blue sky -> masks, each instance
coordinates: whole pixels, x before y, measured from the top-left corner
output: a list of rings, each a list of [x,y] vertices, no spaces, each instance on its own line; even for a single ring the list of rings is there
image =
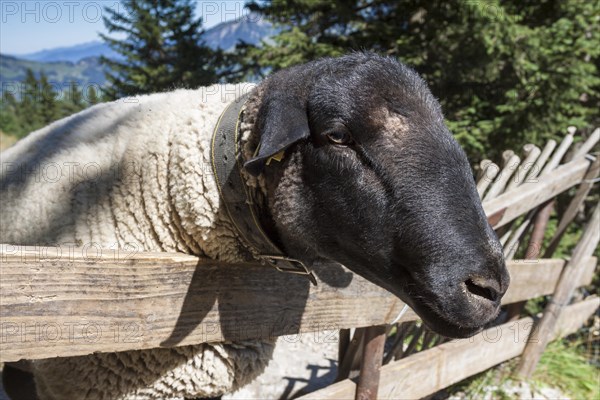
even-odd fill
[[[103,8],[107,7],[116,10],[122,10],[124,6],[117,0],[91,1],[22,1],[0,0],[0,52],[8,54],[25,54],[45,49],[75,45],[99,39],[98,32],[106,33],[102,20]],[[236,19],[247,15],[248,10],[243,8],[244,1],[197,1],[196,13],[204,18],[205,28],[209,28],[221,22]]]

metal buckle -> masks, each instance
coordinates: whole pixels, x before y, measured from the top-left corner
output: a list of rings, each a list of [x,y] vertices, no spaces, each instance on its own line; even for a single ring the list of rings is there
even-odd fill
[[[265,260],[280,272],[289,273],[307,276],[313,285],[317,286],[317,282],[312,271],[301,261],[290,257],[275,255],[260,255],[261,258]],[[281,266],[277,264],[277,261],[285,261],[290,263],[291,267]]]

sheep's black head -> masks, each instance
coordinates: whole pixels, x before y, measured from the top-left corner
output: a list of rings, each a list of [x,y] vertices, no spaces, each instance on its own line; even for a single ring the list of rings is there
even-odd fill
[[[510,283],[500,245],[483,212],[466,156],[444,124],[440,107],[424,83],[414,71],[392,59],[368,53],[357,53],[340,58],[321,60],[279,72],[265,81],[261,87],[262,97],[255,128],[262,139],[258,155],[246,164],[247,169],[255,174],[262,172],[274,183],[270,189],[270,211],[282,244],[289,255],[310,262],[318,258],[326,258],[338,262],[397,295],[411,306],[433,330],[448,336],[462,337],[474,334],[497,315],[501,298]],[[286,153],[284,161],[275,167],[264,167],[265,159],[284,149]]]

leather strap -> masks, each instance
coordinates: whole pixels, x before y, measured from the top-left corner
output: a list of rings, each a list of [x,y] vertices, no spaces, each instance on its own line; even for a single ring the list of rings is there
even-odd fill
[[[248,97],[247,93],[229,104],[220,116],[213,133],[211,145],[211,163],[223,205],[240,236],[246,245],[255,249],[261,260],[283,272],[307,275],[313,284],[316,285],[316,280],[312,272],[304,263],[299,260],[288,257],[272,242],[262,228],[257,217],[256,205],[251,196],[241,174],[242,166],[236,156],[239,152],[239,132],[240,116],[243,111],[243,107]]]

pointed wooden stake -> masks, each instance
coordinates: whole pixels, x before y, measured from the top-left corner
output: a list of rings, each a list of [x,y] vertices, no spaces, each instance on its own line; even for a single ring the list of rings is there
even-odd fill
[[[544,310],[543,316],[535,327],[524,351],[519,365],[516,371],[516,375],[522,378],[529,378],[533,373],[541,356],[552,336],[558,319],[564,308],[570,301],[584,268],[584,261],[587,257],[591,256],[599,242],[600,234],[600,204],[598,204],[581,238],[573,252],[571,259],[564,268],[551,300]]]

